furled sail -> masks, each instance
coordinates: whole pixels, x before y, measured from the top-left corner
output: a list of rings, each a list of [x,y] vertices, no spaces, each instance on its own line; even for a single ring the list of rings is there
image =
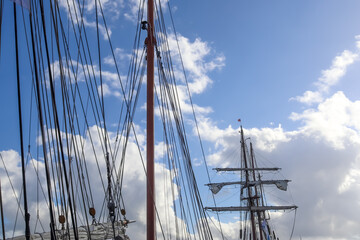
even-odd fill
[[[213,194],[217,194],[222,188],[223,187],[227,185],[241,185],[244,187],[252,186],[265,185],[273,184],[279,189],[285,191],[287,190],[287,185],[290,180],[260,180],[258,181],[251,181],[245,182],[247,181],[230,182],[216,183],[210,183],[205,185],[209,186],[209,187]]]

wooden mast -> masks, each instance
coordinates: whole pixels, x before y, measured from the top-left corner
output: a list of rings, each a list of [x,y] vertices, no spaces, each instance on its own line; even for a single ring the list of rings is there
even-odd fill
[[[296,209],[297,205],[281,206],[273,206],[265,205],[262,190],[262,186],[265,185],[273,184],[280,190],[286,191],[287,187],[287,183],[291,180],[261,180],[260,176],[256,180],[256,172],[263,171],[277,171],[281,168],[271,168],[257,167],[252,144],[250,142],[250,152],[249,159],[246,149],[246,145],[242,126],[240,126],[241,140],[241,154],[244,165],[239,168],[215,168],[213,170],[226,172],[233,171],[240,171],[245,173],[246,180],[230,182],[209,183],[204,185],[209,186],[209,187],[213,194],[217,194],[224,186],[237,184],[238,185],[242,185],[241,190],[241,195],[244,188],[247,190],[248,196],[242,199],[247,201],[247,206],[212,207],[205,207],[204,209],[216,212],[233,211],[243,211],[250,212],[251,229],[249,234],[246,227],[243,233],[240,229],[240,236],[251,240],[262,240],[268,237],[262,227],[262,220],[266,220],[265,215],[265,211],[272,211]],[[267,229],[270,235],[271,233],[269,226],[267,224]],[[257,223],[259,227],[255,227]],[[260,190],[260,196],[258,195]]]
[[[153,18],[154,6],[153,0],[148,0],[148,24],[147,28],[148,34],[146,41],[147,47],[147,240],[154,240],[155,238],[156,219],[155,218],[155,192],[154,169],[154,45],[155,41],[154,36],[154,22]]]
[[[248,167],[246,156],[245,146],[245,142],[243,130],[242,125],[241,127],[241,139],[242,151],[244,163],[245,168],[247,169]],[[250,211],[251,219],[252,232],[253,240],[256,240],[256,234],[255,221],[254,212],[252,211]],[[247,188],[248,192],[248,204],[250,208],[253,207],[253,200],[250,186],[248,184]],[[249,182],[249,170],[248,170],[245,171],[246,177],[246,182]]]
[[[258,226],[259,230],[260,240],[263,240],[262,228],[261,219],[261,212],[259,211],[255,212],[257,213]],[[250,141],[250,154],[252,167],[255,168],[254,154],[253,151],[252,143]],[[258,208],[259,204],[258,191],[257,186],[254,187],[255,191],[256,201],[256,205]],[[253,180],[256,181],[255,170],[253,170]]]

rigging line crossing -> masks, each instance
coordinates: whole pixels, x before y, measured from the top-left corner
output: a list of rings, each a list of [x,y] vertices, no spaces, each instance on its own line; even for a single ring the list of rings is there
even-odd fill
[[[36,173],[38,185],[37,183],[38,186],[39,184],[42,191],[45,201],[45,202],[49,208],[49,204],[46,198],[46,195],[44,189],[42,185],[42,182],[40,180],[39,173],[38,171],[39,167],[36,167],[33,161],[31,161],[32,163],[33,169],[34,167],[34,172]],[[30,151],[29,150],[28,157],[29,159],[33,159],[32,158]],[[37,165],[39,162],[40,161],[37,161]],[[37,202],[38,204],[38,201]]]
[[[141,29],[139,24],[137,24],[137,27],[133,47],[134,50],[131,58],[127,76],[127,80],[132,79],[134,80],[132,81],[126,81],[126,84],[125,89],[127,89],[127,84],[128,82],[132,83],[136,79],[137,65],[139,63],[141,64],[142,60],[138,61],[138,51],[140,44]],[[145,1],[143,0],[141,5],[140,3],[139,5],[138,14],[138,22],[140,22],[140,14],[141,16],[141,20],[144,12],[144,5]],[[123,109],[124,104],[122,104],[121,109],[118,125],[116,139],[118,139],[120,126],[120,119],[122,119]],[[119,74],[117,64],[113,50],[112,45],[110,45],[118,75]],[[142,55],[140,59],[141,59],[146,50],[145,46],[144,46]],[[129,94],[128,99],[130,99],[129,95],[130,96],[132,96],[132,94],[130,90],[128,94]],[[123,132],[125,128],[125,124],[124,123],[123,128],[121,133],[124,133]],[[125,94],[123,87],[121,87],[123,92],[123,94]],[[125,102],[126,104],[126,100],[125,95],[124,95]],[[120,146],[120,142],[119,140],[118,146]],[[127,114],[129,113],[129,109],[126,113]],[[129,89],[131,88],[129,85]],[[116,152],[115,157],[117,154]],[[134,133],[135,135],[135,130]]]
[[[42,22],[44,38],[45,41],[46,53],[48,68],[50,85],[51,97],[53,112],[56,135],[58,140],[57,142],[59,145],[58,151],[60,152],[59,160],[61,160],[63,170],[63,174],[60,174],[61,178],[64,175],[65,182],[68,199],[68,205],[70,209],[70,214],[73,226],[73,230],[75,239],[77,240],[78,238],[77,230],[77,226],[74,215],[74,207],[73,202],[71,199],[70,189],[68,177],[67,178],[65,159],[63,148],[63,142],[61,136],[59,120],[56,99],[55,101],[55,96],[54,83],[51,70],[51,66],[49,56],[46,33],[44,16],[43,11],[44,13],[43,0],[40,0],[40,4],[42,16]],[[60,67],[60,75],[62,81],[63,79],[62,74],[62,60],[60,52],[59,41],[59,37],[57,29],[55,25],[54,26],[55,35]],[[50,9],[53,24],[55,24],[54,18],[54,14],[52,2],[50,2]],[[60,173],[62,169],[60,168]],[[60,163],[59,167],[61,167]],[[65,198],[65,193],[64,196]]]
[[[124,121],[124,126],[123,131],[125,131],[125,125],[126,127],[126,132],[124,135],[125,140],[124,141],[123,145],[122,150],[121,160],[118,172],[119,173],[118,178],[121,177],[120,182],[120,184],[116,186],[121,194],[120,188],[121,190],[124,173],[123,175],[125,159],[126,150],[133,120],[135,115],[136,107],[140,94],[140,90],[142,85],[145,69],[145,64],[144,64],[140,67],[137,69],[142,72],[138,75],[139,82],[138,80],[138,82],[136,91],[133,88],[132,92],[136,92],[136,93],[133,104],[132,111],[131,109],[132,112],[126,115],[126,119]],[[144,52],[145,54],[145,48],[143,52],[140,59],[145,63]],[[117,151],[115,153],[115,157],[116,159],[118,149],[117,147]],[[130,103],[132,100],[132,98],[130,98]],[[120,141],[118,146],[120,147]],[[134,82],[134,87],[135,87],[136,82],[135,84]],[[128,115],[131,114],[130,116]],[[126,120],[126,125],[125,123]]]
[[[72,108],[72,106],[70,106],[69,97],[70,89],[68,89],[66,84],[62,83],[63,84],[62,89],[64,95],[63,96],[63,112],[64,116],[69,116],[70,118],[68,128],[67,126],[67,122],[64,122],[65,130],[66,128],[65,134],[67,135],[67,139],[65,143],[69,144],[68,145],[68,151],[74,154],[75,154],[75,159],[77,159],[81,160],[79,156],[79,146],[74,146],[77,145],[72,135],[76,134],[75,126],[74,128],[75,124],[71,118],[71,116],[77,116],[78,112],[77,114],[76,108]],[[61,139],[57,134],[53,135],[54,134],[52,128],[49,129],[46,135],[47,136],[49,140],[46,144],[45,141],[43,145],[48,144],[48,148],[54,155],[54,159],[56,159],[60,162],[61,156],[61,152],[59,151],[63,148],[59,146],[60,144],[59,142]],[[55,179],[55,175],[61,179],[63,177],[63,173],[67,172],[71,174],[72,170],[71,165],[70,164],[68,168],[68,172],[65,165],[62,169],[61,166],[62,165],[58,165],[54,164],[54,165],[57,169],[55,172],[53,169],[53,173],[52,175]],[[57,125],[60,130],[60,126],[56,124],[56,121],[52,122],[52,118],[56,117],[55,116],[54,113],[54,109],[51,110],[53,110],[53,114],[51,115],[50,111],[47,111],[48,117],[44,118],[51,123],[47,126],[55,125],[55,130]],[[185,124],[179,120],[179,116],[176,116],[175,119],[177,127],[176,127],[178,131],[182,131],[186,130],[178,126],[180,122],[180,126]],[[46,99],[46,102],[49,103],[52,99],[48,96],[46,92],[46,88],[42,88],[42,93],[43,99]],[[182,151],[182,155],[185,156],[189,155],[188,150],[186,146],[181,147]],[[61,184],[62,185],[58,185],[60,189],[60,194],[65,197],[65,191],[63,185]],[[81,162],[76,162],[80,164],[76,166],[78,170],[79,168],[79,173],[83,171],[83,167],[81,166]],[[61,26],[61,19],[56,18],[55,17],[56,21],[54,19],[53,24],[60,24]],[[183,144],[186,140],[182,134],[179,138],[180,139],[180,143]],[[64,43],[66,40],[66,38],[63,34],[63,39],[58,36],[54,36],[59,42],[59,38],[63,40]],[[188,179],[192,179],[191,177],[191,172],[189,172],[187,168],[185,168],[185,172],[186,172],[190,173],[190,176]],[[41,51],[41,45],[40,43],[37,47],[38,51]],[[131,111],[133,112],[132,115],[133,117],[135,109],[135,104],[134,107]],[[166,74],[166,78],[169,78],[169,73],[164,73]],[[197,200],[192,200],[190,201],[194,204]],[[43,78],[44,83],[46,83],[46,79],[44,76]],[[131,121],[128,122],[132,122],[129,117],[125,118]],[[59,52],[59,46],[57,43],[57,48]],[[44,67],[42,73],[45,74],[45,72]],[[48,110],[50,110],[50,108],[48,104],[47,106]],[[63,183],[62,179],[58,184]],[[79,176],[78,180],[81,181],[81,179]],[[68,63],[68,58],[66,61],[67,65]],[[62,65],[63,65],[63,61],[60,61]],[[72,174],[71,176],[70,174],[70,179],[72,179]],[[64,203],[60,205],[66,205],[64,201]],[[175,116],[179,113],[174,113]],[[55,8],[57,8],[57,5],[55,4]],[[68,69],[68,74],[70,74],[70,72]],[[105,145],[107,143],[106,139],[105,141]],[[74,209],[75,207],[76,206],[74,202]],[[64,57],[67,57],[66,53]],[[131,90],[134,87],[130,87]],[[135,100],[134,105],[135,103],[138,100]],[[131,128],[133,128],[133,125],[131,125]],[[130,129],[128,126],[126,129]],[[75,197],[71,198],[75,200]],[[133,86],[135,87],[135,83]],[[105,130],[105,134],[107,134],[106,132]],[[114,157],[113,162],[115,159]],[[61,200],[62,198],[58,199]],[[84,205],[81,206],[85,206],[85,203]],[[54,65],[51,66],[54,67]],[[104,102],[101,103],[104,104]],[[42,61],[41,59],[40,62]],[[63,68],[65,67],[60,67]]]
[[[84,26],[83,21],[83,19],[80,25],[77,18],[77,24],[80,33],[79,40],[76,36],[76,34],[74,25],[72,15],[70,15],[74,33],[77,43],[78,49],[80,49],[79,45],[81,42],[84,55],[86,63],[87,61],[84,45],[82,39],[82,32],[81,30]],[[94,92],[94,88],[91,82],[90,81],[91,90],[89,91],[88,81],[86,80],[85,80],[87,87],[89,93],[89,96],[95,96]],[[96,110],[97,109],[98,109],[96,102],[97,101],[90,101],[93,108],[93,113],[97,112],[98,116],[98,119],[100,119],[100,116],[98,112],[94,110],[94,105]],[[84,32],[87,48],[89,55],[90,60],[92,63],[91,56],[88,44],[86,32],[85,28],[84,28]],[[80,57],[81,62],[83,67],[83,72],[86,73],[84,66],[83,59],[82,61],[82,56],[78,50],[78,58]],[[95,73],[94,69],[93,64],[91,64],[92,74],[95,80]],[[86,64],[86,69],[88,69],[89,78],[91,79],[90,71],[89,70],[89,64]],[[75,81],[76,89],[79,91],[77,81]],[[74,72],[78,72],[76,71],[78,70],[74,71],[72,61],[70,61],[73,71]],[[75,5],[74,6],[76,17],[77,17],[77,14]],[[68,6],[69,10],[71,8],[69,3],[68,2]],[[77,60],[77,65],[76,69],[77,68],[79,63]],[[96,122],[98,122],[101,120],[96,120],[96,118],[95,117]],[[84,3],[82,7],[81,9],[85,8],[84,7]],[[62,27],[62,31],[64,35],[64,31]],[[75,80],[77,79],[76,74],[75,76]],[[81,13],[82,15],[83,13],[83,9]],[[90,94],[92,90],[92,92],[94,94]],[[81,96],[80,92],[79,92],[79,96]],[[75,3],[73,0],[73,4],[75,4]],[[86,74],[84,76],[86,79]],[[79,0],[78,3],[80,5]],[[68,49],[68,46],[67,48],[64,49]],[[58,8],[57,9],[59,12]],[[70,80],[71,82],[71,77]],[[95,124],[98,125],[100,124]]]
[[[196,128],[198,135],[202,153],[207,174],[209,182],[211,182],[207,163],[201,138],[199,130],[198,123],[195,112],[191,95],[188,82],[187,76],[186,74],[184,65],[178,39],[173,17],[171,9],[170,4],[171,3],[167,2],[171,20],[172,26],[173,28],[176,41],[179,55],[181,64],[182,66],[183,73],[185,80],[188,94],[192,109],[193,117],[195,122]],[[218,219],[219,225],[221,231],[221,235],[223,239],[224,240],[222,229],[222,227],[220,223],[220,219],[218,214],[216,214]],[[215,196],[212,196],[213,198],[214,205],[216,206]]]
[[[29,60],[28,62],[30,66],[31,74],[32,72],[31,76],[33,77],[33,65],[32,65],[30,49],[28,37],[28,28],[26,23],[25,20],[24,8],[22,7],[20,7],[21,11],[22,18],[23,22],[23,24],[25,35],[24,33],[25,37],[26,45],[28,47],[26,47],[28,55],[28,60]],[[1,27],[0,30],[1,31]],[[0,37],[1,39],[1,36]],[[1,33],[0,34],[1,35]]]
[[[107,205],[109,213],[109,217],[112,223],[112,227],[114,236],[114,240],[116,236],[115,233],[114,221],[115,223],[115,208],[116,206],[114,202],[113,203],[112,188],[111,175],[110,168],[110,164],[108,148],[107,137],[107,131],[105,117],[105,112],[103,86],[102,72],[101,63],[101,56],[100,47],[99,32],[98,11],[98,2],[99,1],[95,0],[96,25],[97,38],[98,54],[98,62],[100,74],[100,82],[102,106],[102,113],[103,121],[104,132],[103,130],[104,137],[105,151],[105,155],[107,174],[108,187],[107,189],[108,203]]]
[[[169,143],[169,140],[166,126],[171,126],[171,122],[169,120],[165,120],[166,115],[170,115],[169,111],[167,111],[167,114],[164,113],[162,109],[170,109],[166,107],[161,107],[160,110],[162,118],[164,131],[165,143],[169,148],[175,145],[175,142],[173,143]],[[180,205],[183,207],[180,207],[181,211],[181,218],[184,219],[188,217],[186,217],[185,208],[183,202],[183,197],[181,193],[181,191],[179,197],[180,201]],[[176,165],[174,162],[174,158],[170,156],[170,152],[176,151],[177,153],[176,148],[174,150],[166,151],[168,152],[168,156],[169,166],[171,170],[171,165]],[[176,182],[176,186],[180,186],[179,174],[175,174],[174,178]],[[178,228],[179,228],[178,220],[177,218],[175,222],[176,224],[176,236],[179,237],[179,232]],[[165,104],[165,101],[160,101],[158,96],[160,95],[156,92],[157,98],[159,104]],[[171,129],[170,131],[172,136],[173,136],[171,141],[175,140],[174,133]],[[177,207],[175,204],[174,207],[175,216],[177,216]],[[189,236],[189,231],[186,232],[184,228],[183,230],[183,234]],[[172,186],[172,193],[173,199],[175,199],[174,194],[174,186]],[[172,163],[171,164],[170,159],[172,159]],[[174,170],[177,167],[173,167]]]
[[[14,1],[13,6],[14,21],[15,43],[15,47],[16,65],[17,87],[18,112],[19,120],[19,131],[21,156],[22,176],[22,181],[24,196],[24,200],[25,222],[25,231],[26,239],[29,240],[30,238],[30,228],[29,223],[30,219],[30,215],[28,210],[26,181],[25,168],[24,150],[23,133],[22,117],[21,98],[20,78],[19,67],[19,61],[18,38],[17,21],[16,4]]]
[[[82,110],[84,113],[85,123],[87,127],[85,128],[88,129],[89,129],[89,126],[86,115],[86,111],[84,110],[84,106],[82,100],[81,101],[81,96],[80,91],[76,80],[75,85],[75,87],[79,94],[78,97],[79,95]],[[92,143],[92,139],[91,134],[89,134],[91,141]],[[100,169],[99,172],[100,176],[102,175]],[[69,62],[71,62],[72,70],[73,68],[72,61]],[[74,96],[73,98],[75,99],[75,96],[73,92],[72,94]],[[96,160],[98,166],[98,162],[96,157]],[[75,79],[77,79],[76,77],[75,75]],[[102,182],[102,178],[101,176],[101,180]],[[71,77],[70,80],[71,82]],[[96,154],[94,155],[96,156]],[[86,75],[85,76],[86,78]],[[92,104],[92,101],[91,102]],[[74,110],[75,112],[75,109]],[[92,144],[93,146],[93,143]],[[95,151],[94,152],[95,154]],[[85,163],[86,165],[86,162]]]
[[[45,131],[43,123],[43,116],[41,103],[40,92],[40,87],[38,75],[37,70],[35,47],[33,28],[32,16],[31,11],[29,15],[30,22],[31,34],[32,44],[35,75],[37,95],[38,100],[37,98],[38,111],[40,123],[41,130],[42,142],[44,145],[46,142],[45,135]],[[47,152],[45,147],[43,147],[43,155],[44,159],[46,176],[47,182],[48,195],[49,203],[50,219],[51,225],[50,223],[51,237],[52,239],[56,239],[55,230],[55,225],[52,206],[52,198],[51,189],[50,176],[48,162],[47,156]]]
[[[64,94],[62,94],[66,96],[66,102],[69,119],[69,124],[71,131],[70,129],[71,134],[69,133],[71,137],[71,145],[73,145],[75,149],[74,148],[75,160],[75,161],[78,166],[79,152],[77,142],[74,138],[75,133],[74,124],[74,119],[73,115],[76,114],[76,109],[74,104],[74,109],[72,114],[69,106],[70,104],[68,98],[69,100],[68,90],[65,89]],[[88,202],[89,202],[89,198],[86,189],[86,185],[83,184],[80,177],[80,171],[78,171],[80,184],[81,185],[85,188],[85,192],[82,187],[80,188],[82,193],[81,193],[83,201],[82,202],[85,207],[85,203],[84,199],[86,197]],[[61,18],[59,20],[61,26],[63,39],[64,46],[65,45],[66,37],[63,30]],[[85,210],[84,214],[86,217],[87,226],[89,226],[89,224],[87,218],[86,212]],[[69,171],[71,174],[71,166],[69,162]],[[65,55],[66,59],[66,63],[68,64],[67,55],[66,53]],[[76,116],[76,121],[78,124],[78,119]],[[72,185],[72,177],[70,177],[71,183]],[[82,166],[81,168],[77,168],[82,171]],[[58,4],[56,7],[57,11],[58,9]],[[73,97],[73,101],[75,101],[75,97]],[[66,86],[64,83],[64,87],[66,88]],[[67,119],[65,115],[64,119]],[[84,197],[84,191],[86,196]],[[71,156],[70,152],[68,155]],[[70,85],[70,86],[72,90],[72,86]],[[90,194],[91,192],[91,187],[90,189]],[[73,190],[73,186],[71,189]],[[70,148],[69,146],[68,149]],[[81,165],[81,160],[80,163]]]
[[[161,63],[158,65],[162,66]],[[159,73],[159,75],[160,75],[160,74]]]
[[[142,85],[145,68],[143,66],[142,71],[142,73],[139,81],[137,89],[137,93],[134,101],[134,105],[133,109],[132,114],[129,118],[127,125],[127,129],[124,142],[122,154],[121,158],[121,162],[119,168],[117,179],[116,189],[119,193],[119,197],[120,197],[123,204],[125,207],[123,200],[121,190],[123,182],[124,170],[125,156],[129,137],[133,120],[135,114],[136,106],[140,93],[140,89]]]
[[[186,139],[185,141],[183,136],[185,135],[180,135],[182,134],[179,135],[183,137],[180,137],[182,143],[184,144],[186,141]],[[192,197],[191,199],[193,207],[195,202],[195,199],[194,199],[192,194],[189,195]],[[186,175],[188,179],[187,182],[191,182],[191,179],[190,181],[188,175]],[[186,155],[188,153],[185,153],[185,159],[187,158]],[[177,127],[179,131],[179,125],[177,124]],[[202,232],[198,231],[196,231],[200,234]],[[184,145],[181,146],[183,146],[182,148],[184,151]],[[188,172],[188,170],[190,168],[186,168]],[[177,120],[177,122],[178,124],[179,120]],[[175,116],[175,120],[177,119]],[[171,105],[174,106],[174,104]],[[190,216],[192,215],[190,214],[189,214]],[[191,217],[190,219],[192,219]],[[183,153],[184,155],[184,152]],[[190,186],[191,188],[191,185]]]
[[[99,3],[100,5],[101,8],[101,3]],[[106,134],[107,134],[106,130],[105,133]],[[106,26],[106,28],[107,28],[107,27]],[[110,42],[111,44],[111,41]]]
[[[5,171],[7,176],[12,190],[18,206],[18,211],[20,208],[20,211],[24,219],[25,219],[25,216],[23,211],[21,207],[20,200],[17,195],[14,187],[12,182],[8,171],[2,155],[0,151],[0,157],[2,161],[4,168]]]
[[[189,208],[182,207],[179,209],[182,209],[182,217],[184,217],[188,216],[185,211],[187,208],[189,212],[189,210]],[[175,137],[173,130],[170,130],[172,133],[173,144],[167,144],[170,146],[175,145],[176,143]],[[185,185],[185,183],[182,173],[180,178],[183,185]],[[178,164],[179,161],[176,161],[178,162],[174,164],[178,166],[175,168],[182,169],[181,165]],[[183,203],[184,201],[181,200],[181,205],[184,206]],[[183,199],[182,195],[180,193],[180,199]],[[162,109],[171,109],[168,107],[166,107]],[[163,100],[162,102],[167,102],[167,100]],[[171,124],[169,121],[168,125],[171,126]],[[166,126],[164,129],[166,134]],[[180,187],[180,183],[178,180],[178,184]],[[188,199],[186,194],[185,200],[186,199]],[[165,93],[167,91],[161,91]],[[189,214],[189,216],[191,216],[190,211]],[[170,117],[170,112],[168,114]],[[170,119],[171,119],[171,117],[167,118]],[[180,159],[178,156],[177,159]],[[159,66],[161,66],[160,63]],[[159,76],[161,76],[160,73]],[[165,121],[164,122],[165,124]]]
[[[160,66],[161,66],[161,63],[157,64]],[[162,75],[160,74],[159,74],[160,76]]]
[[[100,0],[99,2],[99,6],[103,17],[103,21],[105,26],[105,28],[109,42],[109,45],[114,59],[115,65],[119,80],[121,88],[123,92],[124,96],[125,97],[125,93],[124,90],[120,76],[118,68],[115,57],[112,44],[110,38],[106,22],[103,11],[102,6]],[[124,97],[124,101],[127,106],[127,112],[130,113],[130,109],[127,101],[126,98],[125,99]],[[116,175],[116,172],[115,173]]]
[[[49,104],[47,91],[43,88],[47,89],[47,84],[45,76],[45,68],[43,58],[39,56],[43,56],[42,46],[40,41],[39,40],[38,48],[39,54],[38,52],[39,58],[40,61],[41,59],[41,65],[42,69],[39,69],[42,77],[43,84],[41,84],[41,96],[44,100],[43,101],[45,102],[44,107],[44,113],[46,126],[50,125],[50,129],[53,129],[52,125],[53,125],[50,114],[50,106]],[[50,135],[52,139],[54,139],[53,132],[54,131],[49,131],[49,129],[47,129],[46,136],[48,141],[43,143],[45,147],[47,143],[49,148],[48,154],[49,152],[50,159],[53,159],[53,155],[55,160],[56,162],[57,153],[56,155],[54,141],[50,141]],[[54,166],[52,162],[53,161],[50,161],[50,165],[52,173],[51,177],[53,178],[54,188],[54,196],[58,196],[58,192],[55,180],[55,175]],[[41,40],[40,31],[37,29],[40,29],[39,23],[40,22],[36,21],[37,25],[36,24],[35,30],[38,34],[38,38]],[[57,203],[57,207],[58,215],[60,215],[59,205]],[[54,152],[51,151],[52,148]],[[41,12],[40,8],[39,9]],[[57,170],[57,165],[56,168]],[[60,186],[59,189],[60,191]]]

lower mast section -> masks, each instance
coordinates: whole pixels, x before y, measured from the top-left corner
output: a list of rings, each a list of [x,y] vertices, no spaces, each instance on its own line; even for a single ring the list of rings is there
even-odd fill
[[[155,233],[156,235],[155,200],[155,191],[154,168],[154,40],[154,18],[153,20],[154,5],[153,0],[148,0],[148,35],[146,40],[147,50],[147,240],[153,240],[156,238]]]

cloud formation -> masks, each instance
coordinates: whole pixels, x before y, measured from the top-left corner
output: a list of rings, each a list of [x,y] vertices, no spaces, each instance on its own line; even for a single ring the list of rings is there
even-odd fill
[[[121,192],[122,192],[127,213],[127,218],[131,220],[136,220],[136,224],[130,224],[127,234],[133,239],[140,239],[145,238],[146,220],[146,210],[145,206],[146,192],[146,178],[144,166],[139,153],[139,149],[132,136],[128,144],[126,153],[123,180]],[[158,217],[157,233],[160,237],[162,234],[175,237],[177,232],[184,233],[188,231],[187,224],[178,216],[176,216],[174,205],[178,199],[180,189],[174,183],[175,172],[166,168],[164,164],[160,162],[155,162],[156,190],[156,205]],[[15,220],[19,214],[19,218],[15,230],[15,235],[23,235],[24,221],[22,213],[17,211],[19,205],[22,212],[23,201],[20,199],[22,179],[21,175],[20,156],[16,151],[12,150],[0,151],[1,156],[0,173],[2,187],[2,191],[8,193],[3,195],[3,202],[5,210],[7,237],[12,236]],[[92,193],[91,197],[97,212],[97,219],[101,211],[101,207],[103,203],[105,196],[104,192],[107,187],[106,164],[104,157],[101,141],[98,132],[99,130],[97,126],[93,126],[88,129],[86,137],[76,136],[76,141],[82,146],[84,157],[86,161]],[[39,159],[29,159],[27,170],[28,203],[31,216],[31,232],[37,231],[38,232],[49,231],[48,199],[46,193],[46,182],[45,177],[44,162]],[[85,217],[82,212],[82,203],[80,198],[77,198],[79,202],[76,202],[79,211],[77,215],[80,224],[86,225]],[[145,148],[145,135],[139,131],[137,137],[140,141],[140,150],[142,155],[146,157]],[[73,162],[75,189],[75,194],[79,194],[79,187],[84,187],[79,185],[77,178],[77,170],[74,160]],[[110,142],[116,143],[116,134],[109,132]],[[113,159],[116,166],[118,166],[122,155],[118,154],[117,158]],[[160,143],[156,145],[156,150],[164,148],[164,143]],[[58,212],[54,204],[55,214],[57,217]],[[161,159],[161,155],[157,154],[156,157]],[[5,169],[7,169],[9,176],[5,173]],[[66,137],[64,133],[63,137],[65,142]],[[11,190],[13,185],[15,193]],[[14,200],[18,197],[18,202]],[[41,222],[42,226],[38,223]]]
[[[299,96],[289,99],[291,100],[295,100],[302,103],[309,105],[322,102],[324,99],[324,95],[329,93],[330,88],[338,83],[345,74],[349,66],[351,66],[354,62],[358,60],[360,48],[360,36],[356,36],[355,39],[356,51],[353,52],[349,50],[345,50],[340,54],[333,59],[330,68],[325,70],[321,71],[321,75],[318,79],[314,84],[318,89],[314,91],[309,90],[304,92],[303,96]]]
[[[181,109],[184,114],[192,113],[192,107],[198,115],[205,115],[212,111],[211,107],[205,106],[200,106],[195,103],[192,106],[189,98],[189,93],[191,96],[203,93],[203,92],[211,86],[213,81],[210,77],[211,71],[220,70],[225,66],[225,57],[221,54],[216,53],[211,47],[209,43],[198,38],[193,41],[179,34],[168,34],[167,39],[167,44],[164,43],[164,46],[159,47],[171,53],[173,71],[177,82],[176,89]],[[180,56],[179,49],[182,54]],[[184,74],[185,70],[186,77]]]
[[[305,104],[305,109],[299,113],[290,113],[290,119],[301,126],[291,131],[285,130],[281,126],[260,128],[244,129],[246,136],[252,138],[258,162],[265,165],[275,167],[281,167],[285,178],[291,179],[290,188],[295,204],[299,206],[296,217],[296,226],[294,234],[294,238],[325,240],[360,239],[360,231],[356,226],[360,220],[359,204],[360,196],[360,100],[351,101],[342,90],[330,95],[330,88],[336,85],[346,73],[348,67],[358,59],[358,51],[352,52],[345,50],[334,59],[330,68],[321,72],[321,77],[316,81],[317,91],[306,91],[303,96],[293,98]],[[214,144],[207,159],[211,167],[224,167],[233,166],[239,162],[228,156],[239,157],[239,129],[231,126],[221,129],[217,127],[217,123],[208,118],[207,121],[201,121],[202,138]],[[294,214],[272,213],[271,216],[280,239],[289,238]],[[224,229],[230,229],[238,222],[226,220],[222,224]],[[225,236],[229,239],[238,239],[238,233],[228,230]],[[268,201],[277,201],[272,194],[267,196]],[[355,45],[359,46],[359,36]],[[310,108],[310,104],[317,104]]]

